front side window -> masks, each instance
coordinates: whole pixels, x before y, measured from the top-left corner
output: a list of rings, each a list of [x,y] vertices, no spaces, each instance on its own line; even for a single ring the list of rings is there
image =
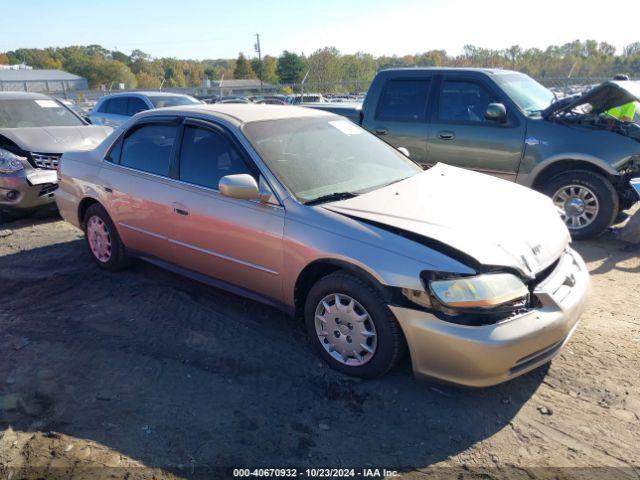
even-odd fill
[[[243,127],[243,131],[270,169],[293,195],[303,203],[313,202],[328,195],[347,193],[357,195],[410,177],[422,171],[420,167],[401,154],[397,150],[350,121],[336,116],[321,116],[250,122]]]
[[[170,167],[172,149],[177,133],[177,127],[172,125],[152,124],[139,127],[125,137],[122,147],[120,164],[127,167],[158,175],[168,176]]]
[[[489,104],[494,103],[499,101],[496,96],[483,86],[473,81],[452,81],[448,80],[443,82],[440,93],[439,101],[438,116],[439,120],[447,122],[454,122],[493,123],[485,119],[485,113]]]
[[[0,100],[0,128],[48,127],[63,126],[80,126],[84,125],[81,119],[59,102],[50,98],[43,98],[41,99],[8,99]]]
[[[427,108],[427,101],[430,83],[430,79],[423,79],[419,80],[390,80],[385,86],[379,101],[376,113],[376,119],[381,120],[405,122],[414,122],[425,121]]]
[[[180,180],[197,185],[211,188],[217,190],[219,181],[223,176],[237,174],[250,173],[242,159],[224,136],[210,130],[193,126],[186,126],[180,154],[180,166],[179,170]]]

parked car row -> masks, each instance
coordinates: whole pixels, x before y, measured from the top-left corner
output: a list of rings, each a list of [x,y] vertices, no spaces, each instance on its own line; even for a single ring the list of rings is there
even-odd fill
[[[516,182],[547,194],[562,211],[566,224],[575,239],[591,238],[601,233],[610,226],[620,211],[628,208],[639,199],[630,184],[631,178],[640,177],[640,128],[638,124],[619,121],[606,114],[607,110],[626,103],[640,100],[640,83],[628,81],[606,82],[578,96],[558,101],[553,93],[526,75],[513,71],[486,69],[419,68],[385,70],[376,76],[361,106],[316,104],[307,106],[346,116],[392,145],[407,149],[412,159],[426,167],[440,162],[486,173]],[[523,209],[521,215],[530,213]]]

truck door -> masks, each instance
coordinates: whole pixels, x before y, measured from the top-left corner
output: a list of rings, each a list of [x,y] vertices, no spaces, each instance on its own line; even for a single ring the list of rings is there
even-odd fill
[[[426,162],[428,129],[427,118],[429,94],[432,82],[431,76],[417,77],[413,76],[409,78],[396,78],[390,79],[383,84],[378,99],[377,105],[373,105],[364,112],[363,124],[365,128],[396,148],[403,147],[409,151],[411,160],[421,163]]]
[[[442,79],[435,96],[435,103],[432,112],[431,127],[428,141],[429,163],[441,162],[452,165],[475,170],[511,180],[515,180],[524,147],[525,124],[514,111],[509,111],[510,104],[497,89],[476,77],[445,75]],[[507,110],[507,119],[503,122],[485,119],[485,113],[490,103],[502,103]]]

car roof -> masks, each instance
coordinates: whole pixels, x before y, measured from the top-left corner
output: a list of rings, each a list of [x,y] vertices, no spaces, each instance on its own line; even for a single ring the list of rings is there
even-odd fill
[[[166,92],[154,91],[126,91],[120,92],[110,93],[100,98],[102,100],[108,98],[116,97],[121,96],[130,96],[134,95],[141,96],[155,96],[153,97],[160,96],[167,96],[165,97],[174,96],[190,96],[185,94],[179,93]]]
[[[53,98],[44,94],[32,92],[0,92],[0,100],[4,100],[11,99],[13,100],[18,99],[49,99]]]
[[[170,107],[146,111],[138,115],[145,116],[165,115],[170,111],[182,114],[183,115],[196,114],[207,116],[224,117],[229,121],[237,125],[252,122],[293,118],[315,117],[322,116],[337,116],[331,113],[308,108],[284,105],[254,104],[196,104],[194,105]]]
[[[481,68],[459,67],[406,67],[404,68],[393,68],[381,70],[381,73],[402,72],[417,72],[421,71],[436,72],[444,72],[448,71],[459,72],[475,72],[489,74],[504,74],[521,73],[511,70],[496,68]]]

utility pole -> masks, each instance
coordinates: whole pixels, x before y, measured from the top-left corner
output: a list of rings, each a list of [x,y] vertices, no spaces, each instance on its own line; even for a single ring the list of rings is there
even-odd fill
[[[263,70],[261,54],[260,39],[260,35],[256,33],[256,42],[254,46],[256,52],[257,52],[259,60],[259,70],[258,74],[260,82],[260,90],[262,93],[263,89],[263,76],[262,74]]]

